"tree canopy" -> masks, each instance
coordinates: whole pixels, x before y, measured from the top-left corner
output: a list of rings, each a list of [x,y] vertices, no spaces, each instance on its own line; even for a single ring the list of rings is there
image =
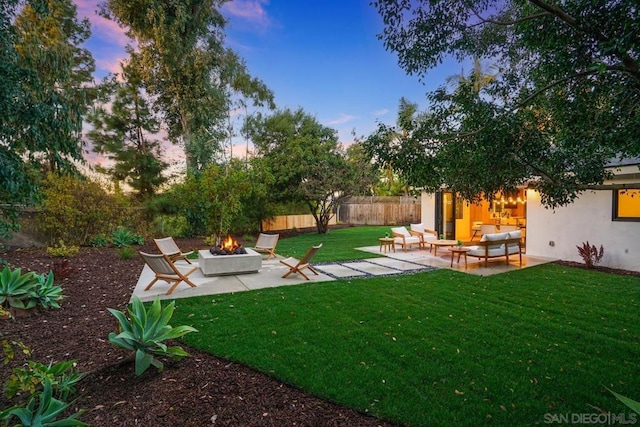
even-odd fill
[[[79,45],[89,37],[89,21],[77,22],[75,5],[69,0],[43,1],[34,0],[23,2],[11,0],[0,0],[0,109],[0,237],[17,228],[17,210],[20,205],[32,205],[38,200],[40,193],[38,183],[42,170],[75,171],[74,161],[82,160],[82,144],[80,140],[82,117],[88,102],[86,83],[91,80],[94,63],[90,53]]]
[[[610,175],[604,167],[614,158],[640,156],[640,17],[637,3],[629,1],[566,0],[562,2],[482,0],[415,1],[379,0],[373,2],[386,25],[380,37],[388,49],[398,53],[400,67],[422,79],[428,78],[428,72],[450,56],[461,61],[475,56],[496,65],[499,71],[488,80],[476,68],[452,90],[445,85],[428,95],[428,110],[410,136],[400,142],[382,137],[390,131],[382,126],[368,140],[368,150],[381,162],[390,162],[406,177],[410,184],[434,191],[446,185],[472,201],[526,184],[540,191],[544,205],[554,207],[570,203],[581,191],[600,187]]]
[[[93,152],[106,154],[108,158],[114,161],[114,166],[105,168],[99,166],[98,170],[108,173],[114,178],[125,182],[133,188],[141,198],[147,198],[155,193],[158,187],[168,179],[162,174],[169,165],[161,159],[161,140],[156,136],[160,129],[159,123],[150,108],[149,103],[142,90],[135,68],[122,66],[121,82],[115,76],[111,76],[100,85],[105,97],[88,116],[87,120],[94,127],[86,134],[93,142]],[[110,110],[105,107],[108,102]]]
[[[273,106],[273,94],[260,80],[250,77],[243,61],[237,54],[223,45],[225,20],[218,9],[226,0],[182,0],[173,2],[132,0],[107,0],[100,7],[104,15],[114,20],[127,30],[128,36],[136,42],[136,48],[129,47],[131,66],[138,68],[147,93],[152,96],[155,108],[161,112],[171,141],[183,144],[187,159],[188,172],[202,172],[220,150],[221,142],[228,137],[225,121],[229,112],[230,98],[234,92],[248,96],[258,105],[264,104]]]
[[[357,159],[351,162],[341,153],[336,130],[321,125],[313,116],[306,113],[301,108],[294,111],[287,109],[281,110],[270,116],[259,113],[249,118],[244,129],[253,142],[256,149],[255,161],[262,169],[270,171],[274,181],[270,186],[272,200],[279,202],[303,202],[315,219],[319,233],[326,233],[330,218],[334,215],[336,205],[346,197],[357,194],[372,185],[363,178]]]

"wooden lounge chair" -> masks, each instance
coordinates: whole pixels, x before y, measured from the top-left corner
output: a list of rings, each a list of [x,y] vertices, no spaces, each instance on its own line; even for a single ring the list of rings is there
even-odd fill
[[[301,270],[308,269],[316,275],[319,273],[309,265],[310,261],[318,250],[322,247],[322,243],[316,246],[312,246],[304,255],[300,260],[290,257],[284,260],[280,260],[281,263],[289,267],[289,271],[281,277],[285,278],[293,273],[298,273],[302,275],[307,281],[311,279]]]
[[[175,242],[172,237],[165,237],[167,238],[154,239],[155,244],[161,253],[167,256],[170,260],[174,262],[177,260],[182,259],[191,265],[191,262],[188,258],[189,255],[193,253],[193,251],[186,252],[182,252]]]
[[[147,264],[155,274],[155,278],[146,286],[145,291],[149,290],[158,280],[163,280],[170,284],[171,286],[167,293],[168,296],[172,293],[180,282],[184,282],[193,288],[197,286],[189,280],[188,276],[198,269],[194,267],[183,273],[172,261],[169,257],[163,254],[150,254],[140,251],[140,254]]]
[[[275,248],[277,244],[279,238],[279,234],[268,234],[260,233],[253,249],[257,252],[267,254],[267,261],[271,258],[276,256],[275,252]]]
[[[400,245],[403,249],[406,252],[409,247],[417,245],[419,249],[423,249],[424,245],[422,237],[412,236],[410,232],[404,227],[396,227],[392,228],[391,227],[392,235],[394,239],[394,243],[396,246]]]

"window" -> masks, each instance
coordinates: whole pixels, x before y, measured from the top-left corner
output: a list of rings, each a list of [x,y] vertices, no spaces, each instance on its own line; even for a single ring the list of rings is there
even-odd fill
[[[622,221],[640,221],[640,189],[620,189],[613,191],[613,220]]]

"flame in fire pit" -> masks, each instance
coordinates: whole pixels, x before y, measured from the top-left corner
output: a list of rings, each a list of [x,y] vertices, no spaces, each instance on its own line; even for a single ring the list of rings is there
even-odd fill
[[[240,246],[237,241],[236,241],[230,236],[228,236],[219,246],[221,249],[232,252]]]
[[[210,249],[210,252],[215,255],[230,255],[247,254],[246,250],[236,241],[230,236],[226,237],[219,245],[215,247]]]

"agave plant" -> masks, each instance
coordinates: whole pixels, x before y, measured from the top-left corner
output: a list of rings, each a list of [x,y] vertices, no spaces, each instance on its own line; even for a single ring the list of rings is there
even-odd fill
[[[35,285],[31,293],[31,298],[38,303],[45,309],[51,308],[58,309],[60,308],[59,302],[63,299],[62,288],[59,286],[54,285],[54,275],[52,271],[47,274],[39,275],[35,275],[36,281]]]
[[[5,266],[0,272],[0,303],[5,309],[10,308],[28,309],[36,306],[37,302],[31,298],[35,286],[37,282],[35,275],[31,272],[23,274],[20,268],[12,270],[9,266]]]
[[[109,308],[107,309],[118,319],[120,332],[118,334],[111,332],[108,337],[109,341],[118,347],[126,350],[135,351],[135,375],[142,375],[151,364],[161,372],[164,366],[162,362],[154,358],[154,355],[165,355],[177,360],[189,354],[180,346],[168,347],[163,341],[181,337],[190,332],[198,332],[195,328],[188,326],[171,327],[168,323],[173,314],[175,305],[174,301],[162,309],[159,298],[155,300],[148,311],[138,297],[134,297],[132,303],[127,309],[129,319],[123,312]]]
[[[85,375],[74,369],[75,360],[45,364],[31,360],[29,360],[23,366],[14,368],[11,375],[4,384],[4,390],[7,398],[12,398],[20,393],[25,393],[34,394],[40,391],[47,380],[50,382],[54,395],[60,399],[65,400],[76,391],[75,386]]]
[[[13,417],[19,418],[20,423],[17,425],[25,426],[52,426],[86,426],[87,424],[76,418],[81,415],[82,411],[71,415],[63,419],[58,418],[69,408],[68,404],[53,397],[52,386],[49,379],[45,379],[42,393],[33,394],[25,407],[17,406],[0,411],[0,420],[4,420],[8,426]],[[36,402],[40,403],[36,408]]]

